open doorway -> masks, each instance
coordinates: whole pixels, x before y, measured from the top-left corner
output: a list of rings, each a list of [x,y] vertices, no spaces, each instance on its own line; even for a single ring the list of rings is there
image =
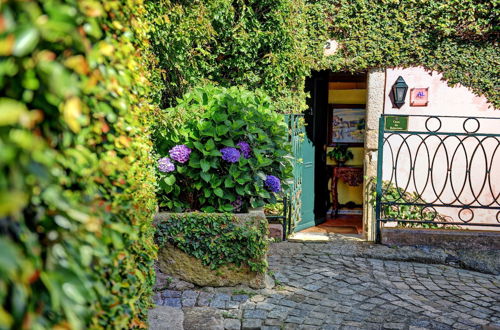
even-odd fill
[[[309,109],[305,116],[307,137],[311,154],[309,163],[314,163],[314,173],[304,173],[303,181],[314,187],[313,201],[310,195],[303,197],[303,220],[298,228],[303,232],[314,232],[348,234],[363,234],[362,212],[363,208],[363,172],[364,138],[366,107],[366,73],[335,73],[328,71],[314,72],[307,84],[308,89],[311,94]]]

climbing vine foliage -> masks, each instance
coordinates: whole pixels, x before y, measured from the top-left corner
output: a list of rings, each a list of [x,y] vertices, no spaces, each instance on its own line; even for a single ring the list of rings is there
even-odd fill
[[[151,20],[155,22],[150,37],[163,72],[162,76],[165,87],[163,98],[163,107],[176,106],[176,98],[181,97],[187,90],[203,81],[210,81],[226,87],[240,85],[252,90],[258,88],[262,89],[272,97],[278,109],[283,112],[298,112],[305,108],[304,77],[310,73],[312,58],[306,50],[307,42],[306,5],[303,0],[198,0],[192,1],[170,0],[151,1],[149,5]]]
[[[307,94],[303,92],[304,80],[313,70],[330,69],[334,71],[362,71],[376,67],[421,66],[441,72],[450,84],[460,83],[470,88],[478,95],[484,94],[496,106],[500,106],[500,82],[498,40],[498,4],[494,1],[458,0],[271,0],[161,0],[149,3],[149,10],[153,24],[151,38],[162,69],[162,78],[166,91],[163,95],[163,107],[176,106],[176,99],[188,89],[202,81],[208,80],[225,86],[239,84],[251,89],[261,88],[271,95],[279,112],[299,112],[304,109]],[[323,57],[325,41],[333,38],[340,44],[339,51],[333,56]]]
[[[154,108],[149,98],[153,91],[154,71],[149,71],[153,59],[148,52],[146,14],[141,0],[118,1],[64,0],[19,1],[1,1],[0,10],[0,300],[0,329],[125,329],[144,327],[154,278],[153,265],[155,254],[151,221],[155,207],[154,174],[148,132]]]
[[[358,71],[376,67],[421,66],[441,72],[451,85],[459,83],[470,88],[478,95],[484,94],[494,106],[500,107],[500,54],[498,44],[498,21],[499,13],[497,1],[453,0],[385,0],[381,1],[361,0],[313,0],[309,2],[310,25],[310,41],[336,39],[341,47],[335,55],[328,57],[317,56],[322,59],[316,62],[316,69],[324,69]]]
[[[256,220],[250,217],[246,219],[239,219],[234,214],[190,212],[192,213],[173,214],[167,219],[157,223],[156,241],[160,247],[169,244],[198,259],[205,265],[214,270],[222,266],[234,264],[238,266],[247,266],[253,271],[263,273],[267,268],[267,262],[265,257],[268,245],[266,240],[267,228],[267,223],[265,219]]]

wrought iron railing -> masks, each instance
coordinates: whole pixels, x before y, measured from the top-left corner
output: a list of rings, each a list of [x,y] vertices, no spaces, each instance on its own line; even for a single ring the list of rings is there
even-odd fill
[[[464,226],[477,226],[500,227],[500,118],[445,116],[401,116],[383,115],[380,119],[376,206],[377,229],[381,224],[395,221],[402,226],[435,226],[464,228]]]

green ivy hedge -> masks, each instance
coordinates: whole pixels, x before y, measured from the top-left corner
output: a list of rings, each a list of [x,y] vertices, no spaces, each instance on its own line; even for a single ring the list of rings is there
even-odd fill
[[[500,106],[500,72],[498,44],[498,10],[494,1],[453,0],[385,0],[381,1],[363,0],[229,0],[161,0],[148,2],[148,8],[153,24],[151,38],[162,69],[162,79],[164,83],[163,107],[175,106],[177,98],[201,81],[206,80],[226,86],[243,85],[250,89],[263,88],[273,99],[277,110],[284,113],[301,112],[305,106],[304,80],[313,70],[330,69],[334,71],[363,71],[371,68],[420,65],[443,73],[450,84],[462,83],[478,94],[484,94],[496,107]],[[339,53],[329,57],[323,57],[323,47],[327,39],[336,39],[341,45]]]
[[[478,95],[484,94],[496,107],[500,107],[500,74],[498,38],[498,9],[495,1],[431,0],[385,0],[381,1],[361,0],[309,0],[308,9],[311,46],[318,60],[314,66],[319,69],[358,71],[376,67],[416,66],[420,65],[443,73],[444,78],[452,85],[460,83],[470,88]],[[317,42],[335,38],[339,42],[340,48],[337,54],[326,58],[320,55],[322,50]]]
[[[165,87],[163,102],[164,108],[176,105],[176,99],[201,81],[209,80],[225,87],[239,85],[251,90],[261,88],[272,97],[278,110],[282,112],[301,112],[305,107],[304,77],[309,74],[313,59],[307,51],[308,37],[306,18],[306,3],[302,0],[246,0],[242,1],[224,0],[196,0],[192,1],[172,0],[159,0],[148,3],[151,20],[155,22],[151,32],[151,37],[155,52],[163,69],[162,76]]]
[[[3,1],[1,6],[0,55],[0,249],[0,329],[97,328],[127,329],[144,326],[154,278],[152,265],[156,254],[151,223],[156,204],[154,190],[155,180],[149,131],[155,109],[151,99],[160,88],[150,83],[156,81],[155,71],[147,70],[155,63],[146,39],[149,26],[142,0],[116,1],[68,0],[18,1]]]
[[[166,243],[170,243],[184,252],[200,260],[205,265],[214,270],[225,265],[234,264],[238,266],[247,265],[253,271],[263,273],[267,268],[267,262],[265,258],[268,245],[266,238],[267,230],[267,222],[264,218],[256,224],[251,218],[246,221],[239,220],[235,214],[213,213],[203,213],[191,212],[179,214],[171,214],[168,219],[157,223],[156,241],[160,247]]]

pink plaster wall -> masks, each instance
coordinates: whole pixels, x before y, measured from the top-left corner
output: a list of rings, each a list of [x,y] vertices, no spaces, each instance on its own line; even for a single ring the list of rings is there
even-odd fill
[[[458,193],[460,202],[496,206],[500,206],[500,151],[497,138],[483,139],[481,148],[478,138],[464,136],[447,138],[443,143],[436,137],[427,137],[425,148],[418,149],[422,140],[417,134],[404,140],[397,136],[391,137],[391,146],[397,149],[398,166],[395,170],[399,179],[398,186],[402,187],[407,186],[407,191],[412,192],[418,191],[428,203],[437,200],[443,203],[453,203]],[[482,96],[476,96],[469,89],[462,86],[449,87],[440,73],[428,71],[420,67],[403,69],[401,68],[387,69],[386,74],[384,114],[410,115],[487,117],[492,119],[481,119],[481,126],[478,133],[487,133],[500,134],[500,110],[496,109]],[[405,103],[401,108],[394,108],[389,96],[392,86],[399,76],[403,77],[409,87]],[[429,104],[424,107],[410,107],[410,88],[429,88]],[[464,118],[442,118],[442,127],[440,132],[463,132]],[[471,222],[486,223],[499,217],[498,210],[492,211],[477,210]],[[384,147],[384,159],[383,180],[387,181],[391,180],[391,165],[393,160],[388,148]],[[408,127],[410,131],[426,131],[425,123],[426,117],[410,117]],[[455,220],[460,209],[452,208],[440,208],[438,212]],[[432,162],[434,189],[430,184],[428,168]],[[484,181],[486,168],[490,171],[489,180]],[[410,159],[416,161],[415,168],[411,170]],[[447,159],[445,148],[452,152]],[[482,227],[481,229],[496,230],[491,227]],[[431,157],[426,156],[426,149],[430,152]],[[468,124],[475,125],[471,119]],[[467,166],[472,160],[472,166]]]
[[[500,118],[500,110],[496,110],[487,100],[484,96],[477,96],[470,90],[464,86],[458,85],[451,87],[447,85],[446,81],[442,80],[442,74],[435,71],[429,71],[421,67],[414,67],[410,68],[394,68],[386,70],[385,97],[384,113],[391,114],[451,115],[491,117],[496,117]],[[405,103],[401,108],[393,108],[392,102],[389,98],[389,94],[393,85],[399,76],[402,76],[409,87]],[[410,107],[410,88],[429,88],[429,102],[427,107]]]

